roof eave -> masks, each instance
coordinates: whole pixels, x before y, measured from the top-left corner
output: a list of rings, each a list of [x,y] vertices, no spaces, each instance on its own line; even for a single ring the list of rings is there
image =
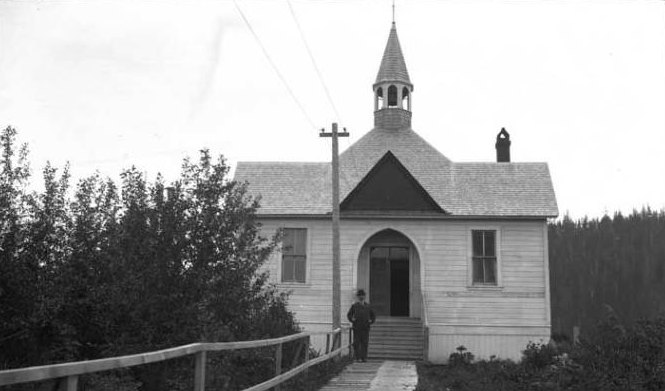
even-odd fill
[[[419,214],[413,215],[397,214],[393,214],[371,215],[359,213],[346,213],[342,212],[339,218],[352,220],[359,219],[368,219],[370,218],[379,220],[386,219],[408,219],[431,220],[522,220],[545,220],[558,217],[558,213],[553,215],[552,214],[542,215],[460,215],[444,214],[440,213],[436,214]],[[296,219],[300,218],[311,219],[331,219],[331,213],[320,214],[292,213],[284,214],[272,213],[260,214],[256,214],[259,219],[263,218],[268,219]]]

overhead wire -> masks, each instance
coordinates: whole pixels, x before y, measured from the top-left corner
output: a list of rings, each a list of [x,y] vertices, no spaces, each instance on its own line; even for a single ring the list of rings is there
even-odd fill
[[[260,38],[253,28],[251,24],[240,7],[236,0],[233,0],[234,5],[240,14],[247,27],[260,47],[264,55],[277,75],[284,85],[298,107],[313,129],[318,129],[317,127],[300,101],[297,97],[287,81],[274,62]]]
[[[288,6],[293,19],[299,33],[304,46],[307,52],[313,67],[318,77],[330,105],[342,128],[345,130],[344,126],[344,122],[335,104],[329,89],[322,74],[312,51],[309,45],[304,32],[290,0],[286,0]],[[353,152],[349,138],[347,136],[346,140],[348,145],[347,150],[351,156],[352,163],[356,172],[360,172],[358,170],[355,154]],[[349,184],[345,175],[341,175],[348,188]]]

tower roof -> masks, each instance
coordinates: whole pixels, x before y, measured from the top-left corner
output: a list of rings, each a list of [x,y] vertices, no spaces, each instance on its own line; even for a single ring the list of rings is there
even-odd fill
[[[376,84],[388,81],[398,81],[410,85],[411,83],[396,31],[396,26],[393,21],[392,26],[375,83]]]

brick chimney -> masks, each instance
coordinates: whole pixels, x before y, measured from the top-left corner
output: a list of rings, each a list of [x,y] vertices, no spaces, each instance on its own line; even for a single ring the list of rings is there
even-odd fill
[[[510,148],[511,142],[509,133],[503,127],[500,132],[497,134],[495,147],[496,149],[496,154],[497,162],[501,163],[502,162],[510,162]]]

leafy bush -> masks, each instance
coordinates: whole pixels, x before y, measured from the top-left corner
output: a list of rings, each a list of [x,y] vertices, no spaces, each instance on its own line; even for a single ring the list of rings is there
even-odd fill
[[[579,346],[573,352],[571,358],[584,368],[584,375],[581,379],[589,390],[637,390],[652,391],[665,389],[665,315],[661,315],[652,319],[644,319],[627,328],[620,323],[611,308],[607,308],[609,314],[606,320],[598,325],[596,332],[581,340]]]
[[[60,171],[48,164],[43,171],[44,191],[28,192],[30,174],[26,146],[15,148],[16,131],[9,127],[0,132],[0,369],[139,353],[202,341],[237,341],[277,337],[300,331],[295,319],[287,308],[287,296],[268,283],[268,276],[261,268],[275,247],[275,238],[262,238],[256,214],[259,203],[247,193],[245,185],[228,179],[229,167],[223,158],[214,159],[207,150],[202,150],[198,160],[184,160],[180,178],[167,184],[161,176],[150,182],[143,172],[135,167],[122,171],[119,183],[96,175],[82,179],[72,190],[68,166]],[[95,390],[117,389],[134,390],[192,389],[193,357],[136,367],[119,377],[109,374],[89,377],[86,387]],[[234,373],[231,388],[251,385],[274,372],[273,356],[248,351],[227,355],[211,362],[224,370],[209,371],[212,382],[224,382],[225,373]]]
[[[506,360],[493,359],[471,363],[468,357],[474,356],[461,346],[456,353],[451,354],[448,365],[433,365],[419,364],[419,391],[456,390],[565,391],[665,391],[665,314],[651,319],[641,320],[629,327],[621,325],[613,311],[608,306],[606,319],[597,326],[593,333],[576,345],[529,343],[523,353],[523,361],[516,363]]]
[[[523,352],[522,362],[525,366],[537,369],[542,369],[557,362],[557,356],[558,356],[556,348],[549,344],[544,344],[540,342],[535,343],[531,341],[528,343],[526,348]]]

